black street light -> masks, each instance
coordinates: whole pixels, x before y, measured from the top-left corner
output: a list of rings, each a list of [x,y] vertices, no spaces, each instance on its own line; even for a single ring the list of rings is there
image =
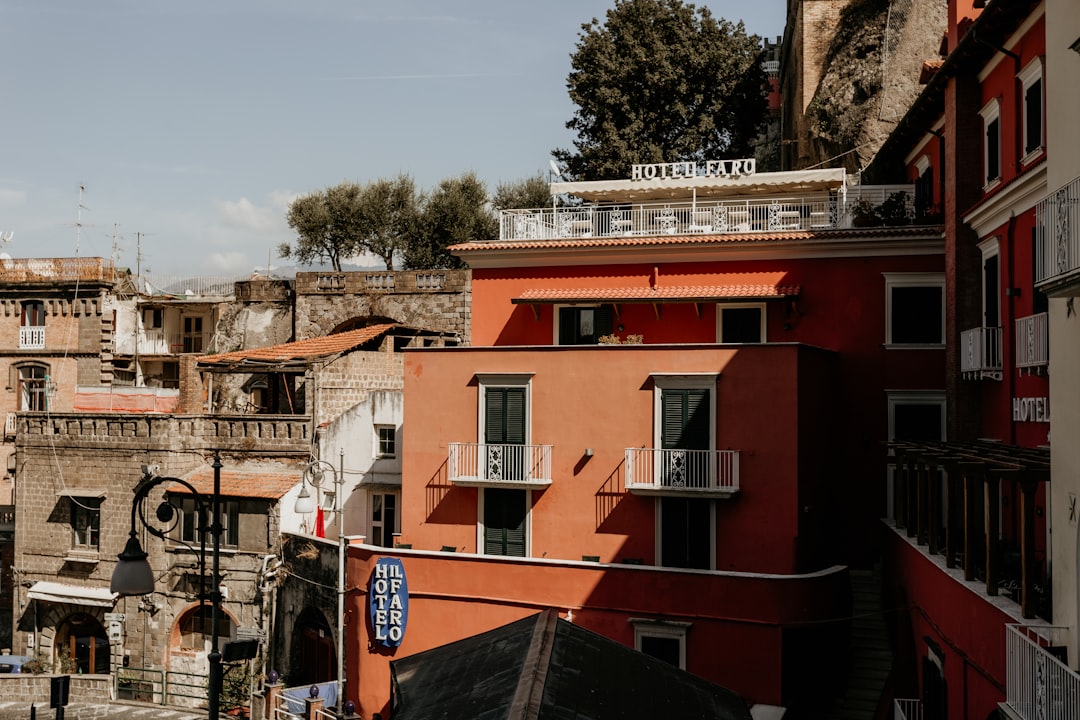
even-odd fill
[[[213,462],[213,494],[209,500],[185,480],[172,477],[155,477],[150,470],[144,469],[144,476],[136,488],[131,513],[131,528],[129,538],[113,572],[110,588],[112,592],[122,596],[142,596],[154,592],[154,575],[137,535],[136,518],[153,535],[165,540],[168,533],[177,526],[179,509],[167,499],[156,508],[155,517],[162,526],[158,527],[147,521],[144,504],[152,490],[164,483],[177,483],[187,488],[193,495],[199,519],[200,616],[208,599],[211,605],[211,651],[208,657],[209,665],[208,692],[209,720],[218,720],[223,684],[223,670],[219,648],[218,625],[221,611],[220,572],[220,537],[223,530],[220,520],[220,473],[222,465],[219,452],[215,450]],[[207,593],[206,542],[207,532],[212,536],[212,565],[211,588]]]

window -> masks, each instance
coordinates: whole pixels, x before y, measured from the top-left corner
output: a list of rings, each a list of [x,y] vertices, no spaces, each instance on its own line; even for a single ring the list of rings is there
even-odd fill
[[[194,546],[198,544],[200,540],[197,530],[200,522],[200,515],[196,501],[191,497],[172,498],[171,502],[180,509],[180,517],[177,530],[179,539],[183,544]],[[220,503],[220,517],[223,530],[221,537],[221,546],[234,548],[238,546],[239,512],[239,505],[237,501],[223,500]],[[207,509],[207,523],[212,521],[210,514],[213,510],[208,504]],[[208,545],[212,543],[212,537],[208,534],[206,538]]]
[[[34,364],[19,367],[18,371],[19,393],[19,411],[34,411],[43,412],[48,410],[47,390],[49,375],[47,366]]]
[[[525,457],[526,429],[526,387],[495,387],[484,389],[484,443],[485,477],[492,480],[519,480],[523,478]]]
[[[914,167],[918,174],[915,182],[914,195],[914,202],[917,218],[923,218],[929,215],[934,205],[933,169],[927,156],[923,155],[919,158]]]
[[[944,342],[944,276],[939,273],[885,273],[884,277],[886,284],[886,346],[941,346]]]
[[[979,244],[983,262],[983,276],[982,280],[983,300],[983,328],[995,328],[1000,326],[1000,301],[999,294],[1000,290],[999,267],[999,241],[995,236]]]
[[[930,441],[937,442],[945,439],[946,417],[946,406],[944,392],[893,392],[888,394],[888,440]],[[895,467],[890,465],[888,469],[886,497],[886,516],[891,519],[895,518],[894,499]]]
[[[687,630],[691,627],[691,623],[652,620],[632,618],[630,622],[634,624],[635,649],[645,654],[668,663],[681,669],[686,670],[686,640]]]
[[[718,326],[717,333],[720,343],[760,343],[765,341],[765,304],[745,304],[717,305],[717,318]]]
[[[180,618],[179,625],[181,642],[180,649],[185,651],[204,652],[209,651],[212,639],[213,621],[213,610],[211,605],[207,604],[193,608]],[[232,620],[225,612],[219,611],[217,626],[219,639],[223,641],[230,641],[232,634]]]
[[[185,317],[183,320],[183,353],[199,353],[203,352],[203,336],[202,332],[203,322],[203,317]]]
[[[1000,108],[998,99],[994,99],[979,112],[983,119],[984,141],[984,190],[988,190],[1000,180],[1001,176],[1000,149],[1001,145],[1000,140],[1001,136],[1000,127]]]
[[[375,425],[377,444],[377,458],[394,458],[396,455],[396,428],[392,425]]]
[[[581,307],[557,307],[557,315],[556,342],[560,345],[575,345],[596,344],[601,336],[612,334],[612,310],[610,306]]]
[[[163,325],[163,308],[145,308],[143,312],[143,319],[144,329],[161,329]]]
[[[72,548],[77,550],[97,552],[99,547],[100,521],[100,510],[101,502],[100,498],[71,497],[71,524],[73,532]]]
[[[654,376],[654,447],[658,449],[655,471],[661,486],[671,488],[711,487],[714,483],[716,438],[715,397],[716,375],[711,374],[699,376]],[[661,566],[706,569],[712,568],[714,561],[715,529],[715,508],[712,500],[699,498],[663,496],[656,499],[656,522],[657,556]]]
[[[370,537],[372,545],[384,547],[392,547],[394,540],[394,536],[398,531],[397,515],[398,493],[371,493],[371,512]]]
[[[481,492],[483,532],[483,554],[519,557],[527,557],[527,532],[529,491],[519,489],[485,488]]]
[[[1028,161],[1036,154],[1043,149],[1044,144],[1043,135],[1043,116],[1042,61],[1037,58],[1028,65],[1018,76],[1022,86],[1023,102],[1024,163]]]
[[[45,324],[45,307],[42,301],[33,300],[22,302],[20,327],[43,327]]]

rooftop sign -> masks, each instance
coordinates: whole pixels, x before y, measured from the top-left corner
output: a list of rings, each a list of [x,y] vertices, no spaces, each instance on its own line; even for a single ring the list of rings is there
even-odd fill
[[[648,164],[636,164],[632,166],[631,180],[683,179],[697,177],[724,177],[731,178],[750,175],[756,173],[756,159],[743,159],[741,160],[724,160],[708,161],[701,165],[692,161],[670,163]]]

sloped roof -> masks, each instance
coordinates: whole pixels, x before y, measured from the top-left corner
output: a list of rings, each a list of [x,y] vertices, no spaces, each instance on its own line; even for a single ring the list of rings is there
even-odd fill
[[[568,194],[590,201],[615,202],[638,202],[692,197],[705,198],[764,193],[800,193],[835,190],[843,186],[845,179],[844,168],[757,173],[738,177],[709,177],[703,176],[645,180],[629,179],[551,183],[551,194]]]
[[[278,500],[301,481],[303,466],[299,464],[294,468],[281,464],[263,466],[254,465],[241,469],[231,468],[221,470],[220,483],[221,495],[230,498],[249,498]],[[183,478],[193,486],[198,493],[210,497],[213,493],[213,470],[210,466],[196,469]],[[168,488],[169,493],[190,494],[190,489],[179,483],[171,483]]]
[[[681,285],[677,286],[645,285],[630,287],[567,288],[530,288],[511,300],[516,304],[533,304],[587,302],[624,302],[629,303],[713,301],[727,299],[765,299],[799,295],[800,285],[782,282],[786,273],[729,273],[716,276],[715,283],[705,286]]]
[[[260,348],[248,349],[203,357],[198,362],[198,367],[208,369],[243,366],[253,371],[272,365],[293,365],[302,366],[358,348],[380,338],[399,325],[392,323],[369,326],[350,331],[288,343]]]
[[[713,718],[717,720],[751,720],[746,703],[735,693],[564,620],[549,610],[487,632],[391,662],[391,671],[395,705],[393,720],[500,720],[504,719],[523,720],[605,720],[630,717],[683,718]]]

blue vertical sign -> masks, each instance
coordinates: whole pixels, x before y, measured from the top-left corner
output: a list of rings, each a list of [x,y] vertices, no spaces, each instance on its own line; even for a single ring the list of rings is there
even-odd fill
[[[401,559],[384,557],[377,561],[369,581],[368,595],[369,599],[369,617],[376,644],[390,648],[400,646],[405,632],[408,616],[408,587]]]

